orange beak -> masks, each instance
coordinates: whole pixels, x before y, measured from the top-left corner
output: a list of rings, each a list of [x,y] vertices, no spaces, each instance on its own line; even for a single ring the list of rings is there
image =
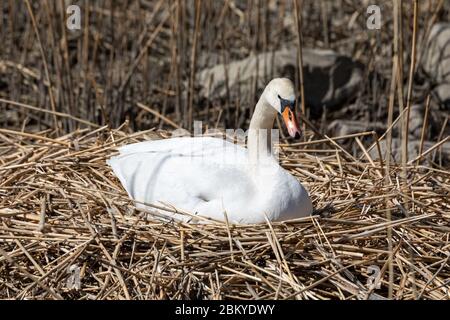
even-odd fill
[[[289,135],[294,138],[300,138],[302,134],[298,124],[294,113],[289,107],[285,107],[285,110],[282,112],[282,116],[288,131]]]

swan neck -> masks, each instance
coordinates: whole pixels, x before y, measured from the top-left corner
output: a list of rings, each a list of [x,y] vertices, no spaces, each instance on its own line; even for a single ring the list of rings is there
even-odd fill
[[[248,137],[248,144],[247,146],[249,150],[250,160],[252,163],[257,164],[262,159],[272,155],[273,146],[272,141],[272,132],[273,125],[276,115],[276,111],[267,101],[265,97],[265,90],[256,105],[253,115],[250,122]]]

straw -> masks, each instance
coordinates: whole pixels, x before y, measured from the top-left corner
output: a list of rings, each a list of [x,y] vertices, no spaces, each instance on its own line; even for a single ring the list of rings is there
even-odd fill
[[[387,299],[391,286],[393,299],[448,299],[450,232],[450,175],[417,163],[415,158],[409,165],[408,194],[403,193],[397,178],[404,167],[391,164],[389,168],[392,182],[379,175],[384,170],[378,159],[371,158],[360,139],[356,139],[364,157],[357,160],[342,153],[339,145],[322,150],[317,149],[305,150],[303,144],[283,144],[279,162],[309,189],[316,210],[332,206],[332,210],[317,210],[321,215],[282,222],[269,222],[256,225],[235,225],[228,221],[196,224],[181,223],[167,218],[167,212],[183,212],[182,208],[170,208],[158,203],[148,212],[137,209],[105,161],[113,154],[118,146],[148,139],[150,133],[165,137],[168,133],[163,131],[132,134],[102,127],[93,131],[84,128],[61,137],[52,131],[29,134],[3,130],[0,142],[0,298],[9,299],[300,299]],[[69,285],[70,269],[80,273],[80,285]],[[390,229],[393,252],[389,252],[388,235]],[[393,273],[390,284],[387,268],[390,262]],[[380,279],[373,275],[370,270],[380,270]],[[405,202],[410,204],[406,215]],[[385,219],[389,210],[392,219]]]

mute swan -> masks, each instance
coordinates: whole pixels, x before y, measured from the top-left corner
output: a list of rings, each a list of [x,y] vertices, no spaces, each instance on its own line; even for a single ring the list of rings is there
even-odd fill
[[[265,221],[265,214],[270,221],[277,221],[309,216],[312,211],[312,204],[307,191],[296,179],[279,165],[271,152],[272,148],[271,130],[277,113],[281,114],[290,136],[299,138],[300,132],[295,116],[295,100],[294,87],[291,81],[285,78],[276,78],[269,82],[262,94],[255,108],[248,132],[248,149],[223,139],[208,137],[182,137],[136,143],[119,148],[120,154],[107,161],[132,199],[149,204],[169,204],[190,213],[225,221],[225,214],[230,223],[260,223]],[[173,213],[175,219],[190,221],[192,217]],[[138,203],[137,207],[146,208],[146,206]]]

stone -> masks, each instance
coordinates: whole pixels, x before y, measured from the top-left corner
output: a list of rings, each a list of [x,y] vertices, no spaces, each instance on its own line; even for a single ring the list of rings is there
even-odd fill
[[[230,62],[227,66],[221,64],[200,71],[197,76],[197,83],[200,87],[199,97],[208,99],[225,98],[227,91],[226,87],[225,66],[227,69],[229,89],[232,99],[236,98],[240,89],[240,96],[243,97],[252,92],[255,79],[257,75],[256,90],[262,90],[271,78],[280,77],[287,77],[294,81],[297,70],[297,49],[282,49],[277,51],[253,55],[241,60]],[[354,97],[357,93],[361,85],[363,77],[363,66],[359,63],[346,56],[341,55],[331,50],[309,49],[303,49],[303,56],[305,101],[312,111],[327,107],[335,107]],[[273,70],[270,69],[273,61]]]
[[[438,83],[446,82],[450,84],[450,23],[437,23],[432,28],[428,37],[426,47],[427,48],[423,56],[422,61],[423,69],[432,80]]]
[[[433,89],[435,90],[433,90],[436,96],[439,100],[439,101],[446,109],[450,109],[450,83],[443,83]]]
[[[411,106],[409,121],[409,134],[415,137],[420,139],[422,128],[423,128],[425,111],[423,105],[416,104]],[[429,119],[430,121],[430,116]]]
[[[394,160],[399,164],[401,160],[401,152],[402,148],[401,139],[397,138],[392,138],[392,144],[391,153]],[[408,159],[411,160],[415,159],[419,154],[420,144],[420,140],[408,140]],[[445,142],[440,148],[436,149],[439,155],[439,149],[441,149],[444,161],[447,162],[450,160],[450,142]],[[387,140],[383,139],[380,143],[380,147],[383,159],[386,159],[387,151]],[[437,143],[434,141],[424,141],[422,152],[424,152],[435,145]],[[374,159],[378,159],[378,153],[377,148],[373,148],[370,152],[371,157]],[[427,163],[428,158],[433,155],[433,151],[431,154],[424,157],[421,163]]]
[[[382,123],[378,122],[370,122],[368,123],[363,121],[353,120],[333,120],[328,126],[327,130],[331,136],[342,136],[362,132],[368,131],[383,132],[386,130],[386,125]]]

